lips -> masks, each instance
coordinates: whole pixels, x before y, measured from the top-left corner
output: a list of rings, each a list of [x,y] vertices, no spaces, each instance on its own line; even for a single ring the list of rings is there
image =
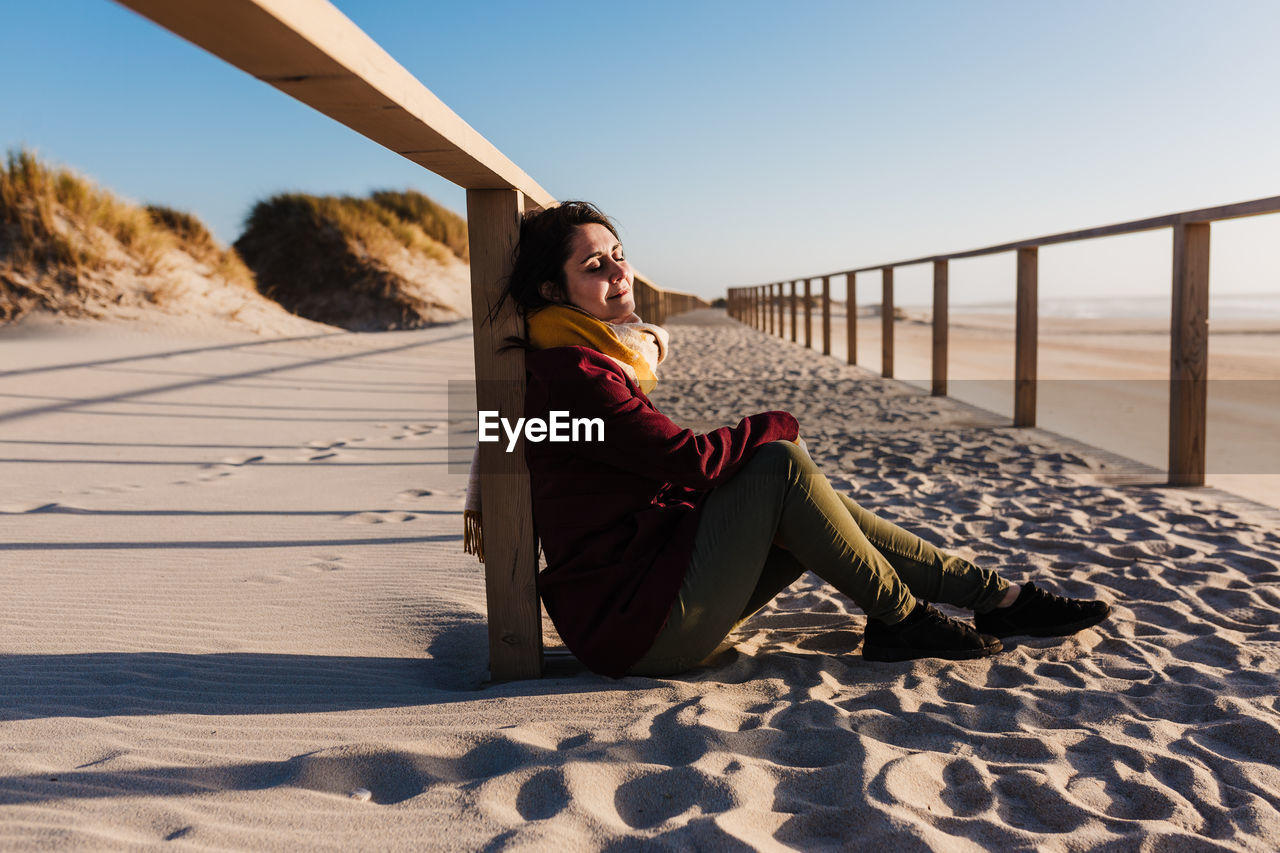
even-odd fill
[[[631,293],[630,287],[625,289],[621,290],[616,294],[606,298],[611,299],[615,299],[623,297]]]

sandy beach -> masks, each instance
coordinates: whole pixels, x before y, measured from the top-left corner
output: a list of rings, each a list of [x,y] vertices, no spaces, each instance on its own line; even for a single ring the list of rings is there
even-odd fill
[[[1169,336],[1168,321],[1123,317],[1081,318],[1041,316],[1039,333],[1037,426],[1141,462],[1129,476],[1155,482],[1164,477],[1168,456]],[[1227,318],[1210,324],[1209,393],[1206,464],[1208,484],[1280,508],[1280,444],[1273,439],[1280,426],[1280,324],[1273,319]],[[949,321],[949,396],[1011,419],[1013,409],[1014,315],[953,311]],[[928,312],[907,310],[907,320],[895,323],[894,377],[926,390],[931,387],[931,327]],[[860,316],[857,333],[857,363],[879,374],[881,367],[881,329],[879,317]],[[832,356],[843,361],[847,354],[845,315],[841,306],[832,317]],[[813,349],[822,352],[821,307],[815,307],[812,331]],[[798,321],[798,343],[804,345],[803,314]]]
[[[818,464],[859,502],[1007,577],[1113,603],[1111,620],[1064,641],[1016,640],[990,660],[866,663],[858,652],[865,618],[850,602],[807,575],[733,635],[706,665],[677,679],[602,678],[561,662],[540,681],[488,683],[483,568],[460,550],[464,474],[449,470],[448,382],[472,378],[470,322],[404,332],[356,334],[311,325],[262,334],[209,327],[180,331],[136,323],[23,323],[0,331],[0,849],[254,849],[258,850],[689,849],[728,850],[1275,850],[1280,841],[1280,513],[1215,489],[1172,490],[1133,477],[1134,463],[955,401],[937,398],[702,312],[671,325],[673,353],[653,399],[677,421],[702,430],[766,408],[793,410]],[[898,376],[910,375],[908,334],[901,329]]]

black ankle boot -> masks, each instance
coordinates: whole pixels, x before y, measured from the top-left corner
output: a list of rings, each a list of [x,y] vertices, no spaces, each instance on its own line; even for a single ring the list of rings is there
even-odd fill
[[[1110,606],[1101,600],[1072,599],[1049,593],[1027,582],[1012,605],[981,614],[975,614],[974,621],[977,630],[998,637],[1021,635],[1036,637],[1057,637],[1069,635],[1102,622],[1111,612]]]
[[[946,616],[926,602],[917,601],[916,606],[906,618],[898,623],[888,624],[876,619],[868,619],[864,637],[863,658],[873,661],[900,661],[924,658],[940,658],[952,660],[964,660],[986,657],[1002,650],[1002,643],[994,637],[980,633],[966,623]]]

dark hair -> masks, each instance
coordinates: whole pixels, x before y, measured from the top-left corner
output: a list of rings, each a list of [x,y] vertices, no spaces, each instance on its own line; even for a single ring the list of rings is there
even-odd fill
[[[524,315],[556,302],[548,299],[540,292],[543,282],[550,282],[555,296],[562,302],[568,299],[565,266],[570,256],[572,238],[576,228],[593,223],[605,226],[617,239],[618,235],[614,223],[593,204],[583,201],[565,201],[555,206],[526,214],[522,220],[518,243],[515,249],[513,266],[503,297],[513,300]]]

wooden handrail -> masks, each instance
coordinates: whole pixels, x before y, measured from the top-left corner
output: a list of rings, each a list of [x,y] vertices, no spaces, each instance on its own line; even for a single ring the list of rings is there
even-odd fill
[[[1035,426],[1038,310],[1038,249],[1042,246],[1170,228],[1174,233],[1171,333],[1169,442],[1169,484],[1195,487],[1205,483],[1207,400],[1209,231],[1212,222],[1280,212],[1280,195],[1237,203],[1185,211],[1111,225],[1062,233],[959,252],[929,256],[822,274],[824,308],[829,299],[830,276],[845,275],[847,284],[847,308],[848,364],[856,364],[856,274],[878,270],[882,271],[882,376],[893,376],[893,269],[925,263],[934,264],[933,316],[932,395],[945,396],[947,387],[948,261],[1009,252],[1017,253],[1014,425],[1026,427]],[[730,312],[742,293],[751,288],[729,288]],[[795,342],[795,304],[792,296],[792,338]],[[809,302],[806,291],[806,330],[809,322]]]
[[[466,189],[517,189],[542,208],[556,200],[439,99],[328,0],[119,0],[116,1],[220,58],[372,140]]]
[[[1042,246],[1157,230],[1181,224],[1208,223],[1280,212],[1280,195],[1237,203],[1185,211],[1144,219],[1032,238],[975,249],[927,256],[819,274],[814,277],[846,275],[921,264],[983,256]]]
[[[372,140],[466,189],[478,410],[521,411],[525,382],[522,356],[514,351],[498,352],[498,342],[524,332],[522,321],[509,304],[498,311],[524,211],[552,206],[556,200],[437,97],[327,0],[117,0],[120,4]],[[493,443],[480,444],[480,477],[496,487],[482,489],[491,677],[497,680],[537,676],[542,667],[541,618],[535,583],[537,562],[528,474],[522,452],[504,453]],[[662,324],[671,313],[708,305],[700,297],[661,290],[642,276],[637,276],[636,294],[644,319]]]

